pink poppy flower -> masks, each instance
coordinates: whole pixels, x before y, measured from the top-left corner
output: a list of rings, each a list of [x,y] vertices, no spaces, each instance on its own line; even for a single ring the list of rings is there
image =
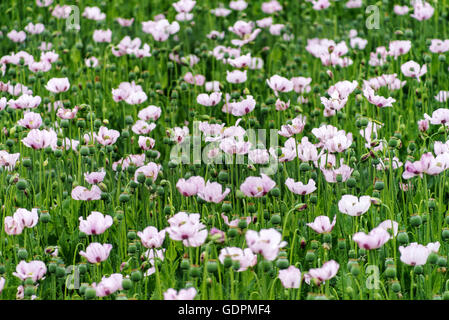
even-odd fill
[[[225,71],[227,72],[226,80],[230,83],[236,84],[246,82],[247,78],[247,72],[246,70],[242,71],[238,70],[234,70],[230,72],[229,71]]]
[[[332,260],[331,260],[324,263],[321,268],[314,268],[309,270],[307,274],[305,274],[304,278],[306,283],[310,285],[310,280],[315,279],[317,284],[318,285],[319,285],[332,278],[336,275],[339,269],[339,265],[336,261]]]
[[[431,117],[426,113],[424,114],[424,118],[430,121],[430,123],[434,125],[438,125],[442,124],[448,127],[449,127],[449,109],[443,108],[438,108],[440,109],[434,110]]]
[[[45,27],[44,25],[40,23],[34,24],[30,22],[30,23],[26,24],[28,25],[24,28],[29,34],[38,34],[42,33],[45,29]]]
[[[187,72],[185,76],[184,77],[184,81],[188,82],[187,83],[199,86],[201,86],[203,85],[205,81],[205,77],[203,76],[204,75],[198,74],[194,76],[193,75],[191,72]]]
[[[50,79],[45,87],[48,91],[55,93],[65,92],[70,88],[70,84],[68,78],[53,78],[51,79]]]
[[[95,134],[95,139],[96,141],[104,146],[110,145],[114,144],[117,140],[119,138],[120,134],[117,130],[111,129],[106,128],[108,127],[101,126],[97,134]]]
[[[246,196],[251,197],[261,197],[265,195],[272,189],[275,187],[276,183],[265,174],[261,174],[261,177],[256,177],[252,176],[246,178],[244,182],[241,184],[240,189]]]
[[[266,81],[269,86],[274,92],[276,96],[278,96],[278,92],[289,92],[293,90],[293,82],[285,78],[278,75],[275,75],[271,77],[272,78],[266,80]]]
[[[42,119],[40,115],[40,114],[32,112],[26,112],[28,113],[24,113],[24,118],[19,120],[17,123],[19,126],[24,127],[28,129],[38,129],[42,124]]]
[[[30,211],[22,208],[18,208],[20,209],[17,209],[13,216],[13,219],[20,222],[24,227],[31,228],[35,226],[38,222],[38,213],[36,208],[34,208]]]
[[[314,180],[310,178],[308,182],[305,186],[302,182],[295,182],[292,178],[288,178],[285,182],[285,184],[291,192],[292,192],[299,195],[306,195],[311,193],[315,191],[316,189],[316,185]]]
[[[272,228],[268,229],[262,229],[258,232],[253,230],[247,230],[245,236],[246,242],[251,251],[256,254],[260,254],[267,260],[271,261],[275,260],[278,254],[280,248],[286,247],[287,243],[288,242],[282,241],[282,234],[276,230]]]
[[[378,227],[371,230],[369,234],[365,234],[364,232],[359,232],[353,235],[352,239],[357,243],[359,247],[368,250],[377,249],[384,245],[390,238],[390,234],[383,228]]]
[[[198,192],[198,197],[208,202],[220,203],[230,192],[230,188],[226,188],[223,193],[221,184],[214,182],[207,181],[207,182],[204,188],[201,188]]]
[[[405,264],[413,266],[418,266],[426,264],[429,256],[432,252],[438,251],[439,247],[439,243],[430,243],[426,246],[414,242],[405,247],[403,246],[398,247],[401,254],[400,259]]]
[[[164,241],[165,237],[166,230],[165,229],[160,231],[156,230],[158,229],[152,226],[150,226],[141,231],[140,230],[137,234],[141,240],[142,243],[144,247],[152,249],[161,247]]]
[[[27,262],[23,260],[16,267],[16,272],[13,272],[13,275],[24,281],[28,278],[30,278],[35,282],[43,278],[47,271],[47,270],[46,266],[44,262],[38,260],[34,260],[29,262]]]
[[[9,171],[13,170],[14,169],[16,164],[20,157],[20,153],[9,154],[8,152],[4,150],[0,150],[0,167],[2,167]]]
[[[98,186],[94,185],[93,185],[91,190],[81,186],[78,186],[73,189],[71,193],[71,197],[75,200],[89,201],[96,200],[100,200],[101,198],[101,190]]]
[[[122,284],[123,280],[123,275],[119,273],[115,273],[108,276],[110,277],[103,276],[101,282],[97,284],[93,282],[92,286],[96,291],[96,296],[99,297],[104,297],[112,294],[119,290],[123,290]]]
[[[155,140],[149,137],[139,136],[138,143],[140,148],[144,150],[152,150],[155,145]]]
[[[323,233],[330,233],[333,229],[336,223],[336,218],[337,216],[335,215],[331,224],[329,217],[325,216],[320,216],[316,217],[314,221],[312,223],[308,223],[306,224],[316,232],[320,234]]]
[[[18,99],[14,100],[15,99],[10,99],[8,102],[9,107],[13,109],[31,109],[36,108],[40,104],[42,100],[40,96],[36,96],[34,97],[30,95],[26,94],[22,94]]]
[[[132,25],[134,21],[134,18],[129,19],[121,18],[120,17],[115,19],[122,27],[128,27]]]
[[[23,144],[28,147],[35,149],[41,149],[51,147],[54,151],[57,147],[57,134],[53,129],[47,130],[32,129],[28,133],[26,137],[22,139]]]
[[[23,232],[24,226],[20,220],[17,220],[10,216],[6,216],[4,220],[4,229],[6,234],[11,235],[19,235]]]
[[[200,176],[193,176],[186,180],[183,178],[179,179],[176,185],[176,187],[181,194],[188,197],[190,196],[197,195],[198,192],[204,189],[205,183],[204,178]]]
[[[382,96],[376,95],[374,91],[371,87],[368,86],[364,88],[363,93],[363,94],[368,101],[372,104],[376,106],[381,108],[386,107],[392,107],[392,103],[396,102],[396,101],[393,97],[386,98]]]
[[[93,38],[94,42],[101,43],[110,43],[111,41],[112,31],[109,29],[105,30],[94,30],[93,34]]]
[[[143,109],[138,112],[138,118],[142,120],[147,121],[151,120],[154,121],[158,120],[161,115],[161,108],[153,105],[151,105]]]
[[[7,32],[7,37],[12,41],[16,43],[21,43],[25,41],[26,39],[26,33],[23,31],[22,31],[13,30],[8,33]]]
[[[132,131],[137,134],[139,135],[142,134],[147,134],[154,130],[156,128],[156,124],[154,123],[147,123],[146,121],[142,120],[137,120],[135,124],[132,127]]]
[[[162,166],[153,162],[149,162],[148,164],[140,167],[135,171],[135,175],[134,175],[136,183],[138,181],[137,179],[140,174],[143,174],[146,178],[150,178],[154,183],[154,180],[155,182],[162,167]]]
[[[424,119],[417,121],[419,131],[424,132],[428,130],[429,128],[429,120],[425,119]]]
[[[90,243],[86,250],[87,251],[80,251],[79,254],[84,257],[91,263],[99,263],[106,260],[109,256],[112,246],[111,244],[102,244],[95,242],[91,243]]]
[[[106,19],[106,14],[101,12],[100,8],[96,7],[85,7],[84,11],[81,15],[87,19],[97,21],[101,21],[105,19]]]
[[[101,213],[96,211],[92,211],[85,221],[83,217],[79,217],[80,224],[79,226],[79,230],[87,235],[96,235],[103,234],[108,228],[112,226],[113,222],[112,217],[108,215],[104,215]]]
[[[100,172],[96,172],[84,173],[84,177],[86,182],[90,184],[97,184],[103,181],[105,177],[106,173],[105,171],[98,171]]]
[[[293,288],[299,288],[301,281],[301,271],[297,268],[294,266],[289,266],[289,268],[283,270],[279,270],[279,272],[278,276],[283,286],[288,289]]]
[[[178,292],[174,289],[171,288],[164,292],[164,300],[194,300],[195,297],[197,293],[197,290],[192,287],[187,289],[182,289]]]
[[[401,70],[402,72],[405,76],[415,78],[420,82],[420,77],[427,73],[427,67],[425,63],[422,67],[417,63],[413,61],[408,61],[401,66]]]
[[[409,11],[409,7],[407,6],[394,5],[394,6],[393,10],[395,14],[400,15],[404,15],[408,13]]]
[[[420,0],[414,0],[413,3],[414,12],[410,16],[415,19],[419,21],[427,20],[431,18],[433,16],[434,12],[434,8],[428,3],[424,1]]]
[[[197,103],[202,105],[205,106],[214,106],[220,103],[222,94],[221,92],[214,92],[209,95],[207,94],[201,94],[197,96]]]
[[[241,272],[245,271],[249,268],[255,266],[257,263],[257,255],[252,252],[249,248],[242,249],[237,247],[228,247],[221,249],[218,260],[223,264],[226,257],[230,257],[232,261],[238,262],[240,267],[236,272]]]
[[[362,196],[358,198],[352,195],[343,195],[341,199],[338,203],[338,207],[340,212],[347,214],[351,216],[359,216],[365,213],[369,210],[371,203],[371,196]]]
[[[188,214],[184,212],[179,212],[168,220],[170,226],[166,228],[166,230],[172,240],[183,241],[184,246],[189,247],[196,247],[200,246],[204,243],[207,238],[208,232],[205,225],[200,222],[200,214],[196,213]]]
[[[253,149],[248,152],[248,158],[250,162],[250,163],[257,164],[265,164],[269,162],[269,152],[265,149]]]

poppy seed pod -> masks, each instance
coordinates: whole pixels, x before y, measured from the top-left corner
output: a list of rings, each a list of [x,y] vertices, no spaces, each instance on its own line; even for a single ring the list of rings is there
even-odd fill
[[[89,287],[88,286],[85,290],[85,291],[84,295],[86,299],[90,300],[95,298],[96,296],[96,292],[95,288]]]
[[[423,220],[421,216],[419,215],[414,215],[410,217],[410,224],[414,227],[418,227],[422,224]]]
[[[397,273],[396,272],[396,268],[392,267],[387,267],[389,268],[386,268],[385,272],[385,276],[389,278],[395,278]]]
[[[309,250],[309,252],[308,250],[305,256],[305,261],[309,263],[311,263],[315,261],[316,257],[316,255],[314,251],[313,250]]]
[[[206,268],[207,272],[212,273],[216,273],[218,270],[218,265],[216,261],[214,260],[209,260],[206,264]]]
[[[398,239],[399,244],[404,245],[408,244],[409,242],[409,238],[408,234],[404,231],[400,232],[399,232],[397,236],[397,241]]]
[[[287,269],[289,265],[289,263],[288,259],[284,258],[281,258],[277,260],[276,265],[279,269],[284,270],[282,269]]]
[[[18,258],[21,260],[26,260],[28,256],[28,253],[26,249],[24,248],[20,248],[17,253]]]
[[[194,278],[200,277],[201,275],[201,269],[197,266],[191,266],[189,273],[190,276]]]
[[[281,218],[279,214],[276,214],[272,216],[270,220],[272,224],[277,225],[281,223]]]
[[[140,282],[138,281],[142,280],[142,273],[138,270],[136,270],[131,273],[131,280],[134,282]]]

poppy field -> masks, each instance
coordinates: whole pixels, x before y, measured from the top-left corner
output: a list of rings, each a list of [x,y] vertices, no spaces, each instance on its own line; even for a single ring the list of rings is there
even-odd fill
[[[110,0],[9,0],[0,2],[0,170],[0,300],[449,300],[449,106],[449,0],[378,1],[356,0],[178,0]]]

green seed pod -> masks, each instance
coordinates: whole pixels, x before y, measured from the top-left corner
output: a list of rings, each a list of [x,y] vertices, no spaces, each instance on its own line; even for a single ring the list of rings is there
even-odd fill
[[[418,266],[418,265],[414,267],[414,273],[419,275],[420,274],[424,273],[423,272],[423,268],[422,266]]]
[[[120,202],[125,203],[129,201],[130,200],[130,196],[126,193],[122,193],[121,195],[120,193],[119,200]]]
[[[344,239],[338,239],[337,245],[338,249],[343,250],[347,249],[346,248],[346,240]]]
[[[190,268],[190,261],[187,259],[183,259],[180,264],[181,269],[185,271],[189,270]]]
[[[201,271],[199,267],[195,266],[191,266],[189,273],[190,276],[194,278],[200,277],[201,275]]]
[[[230,212],[232,209],[232,204],[229,202],[224,202],[222,205],[222,211],[226,213]]]
[[[131,289],[133,285],[131,280],[127,278],[124,278],[122,281],[122,286],[124,290],[129,290]]]
[[[23,179],[19,179],[16,185],[17,189],[22,191],[26,189],[28,185],[27,181]]]
[[[20,248],[18,251],[17,255],[20,260],[26,260],[28,256],[28,253],[26,249],[24,248]]]
[[[142,273],[138,270],[131,272],[131,280],[134,282],[139,282],[142,278]]]
[[[441,256],[442,257],[439,257],[437,261],[437,265],[440,267],[446,267],[447,265],[447,259],[445,257]]]
[[[218,270],[218,265],[216,261],[214,260],[209,260],[206,265],[206,268],[207,272],[212,273],[216,273]]]
[[[309,243],[311,243],[311,249],[316,250],[319,248],[320,244],[318,241],[314,240],[313,240]]]
[[[281,193],[279,188],[276,187],[274,188],[270,191],[270,195],[272,195],[274,197],[279,197]]]
[[[397,236],[397,241],[398,239],[399,244],[404,245],[408,244],[409,242],[409,238],[408,234],[404,231],[400,231],[402,232],[399,232]]]
[[[332,241],[332,235],[329,233],[324,233],[323,236],[323,242],[326,243],[331,243]]]
[[[218,180],[222,183],[227,183],[228,181],[228,173],[225,171],[220,171],[220,173],[218,175]]]
[[[246,219],[240,219],[237,226],[238,226],[239,229],[243,229],[242,230],[247,228],[247,223]]]
[[[385,276],[389,278],[395,278],[397,273],[396,270],[397,269],[393,267],[390,267],[386,268],[385,272]]]
[[[449,230],[448,228],[444,228],[446,229],[443,229],[442,234],[442,239],[446,241],[449,240]]]
[[[58,266],[57,265],[55,274],[57,278],[61,278],[66,276],[66,268],[65,270],[64,266]]]
[[[360,274],[360,267],[358,263],[352,263],[350,269],[351,274],[356,277]]]
[[[392,288],[393,292],[397,293],[400,292],[401,288],[401,286],[399,282],[397,281],[393,281],[391,285],[391,290]]]
[[[433,252],[428,256],[427,262],[431,264],[436,264],[438,260],[439,257],[437,253]]]
[[[86,299],[90,300],[95,298],[96,296],[96,289],[95,289],[91,287],[87,287],[85,290],[85,294],[84,295]]]
[[[272,216],[270,220],[272,224],[276,225],[280,224],[282,220],[280,216],[281,215],[276,214]]]
[[[227,233],[227,234],[229,238],[233,238],[237,236],[238,235],[238,231],[234,228],[230,228]]]
[[[357,183],[355,178],[351,177],[346,181],[348,187],[352,188],[356,186]]]
[[[410,217],[410,224],[414,227],[418,227],[422,224],[423,220],[422,222],[422,217],[418,215],[414,215]]]
[[[226,256],[223,262],[223,266],[226,268],[228,268],[232,266],[233,262],[232,258],[228,256]]]
[[[26,297],[30,297],[35,294],[35,287],[32,285],[28,285],[26,286],[25,286],[24,290],[24,294]]]
[[[277,260],[276,265],[278,268],[282,270],[288,268],[289,264],[289,263],[288,259],[284,258],[282,258]]]
[[[375,184],[375,189],[379,191],[384,189],[385,185],[384,182],[380,181],[377,181]]]
[[[311,263],[315,261],[316,257],[315,252],[313,250],[309,250],[309,252],[308,250],[305,256],[305,261],[309,263]]]

